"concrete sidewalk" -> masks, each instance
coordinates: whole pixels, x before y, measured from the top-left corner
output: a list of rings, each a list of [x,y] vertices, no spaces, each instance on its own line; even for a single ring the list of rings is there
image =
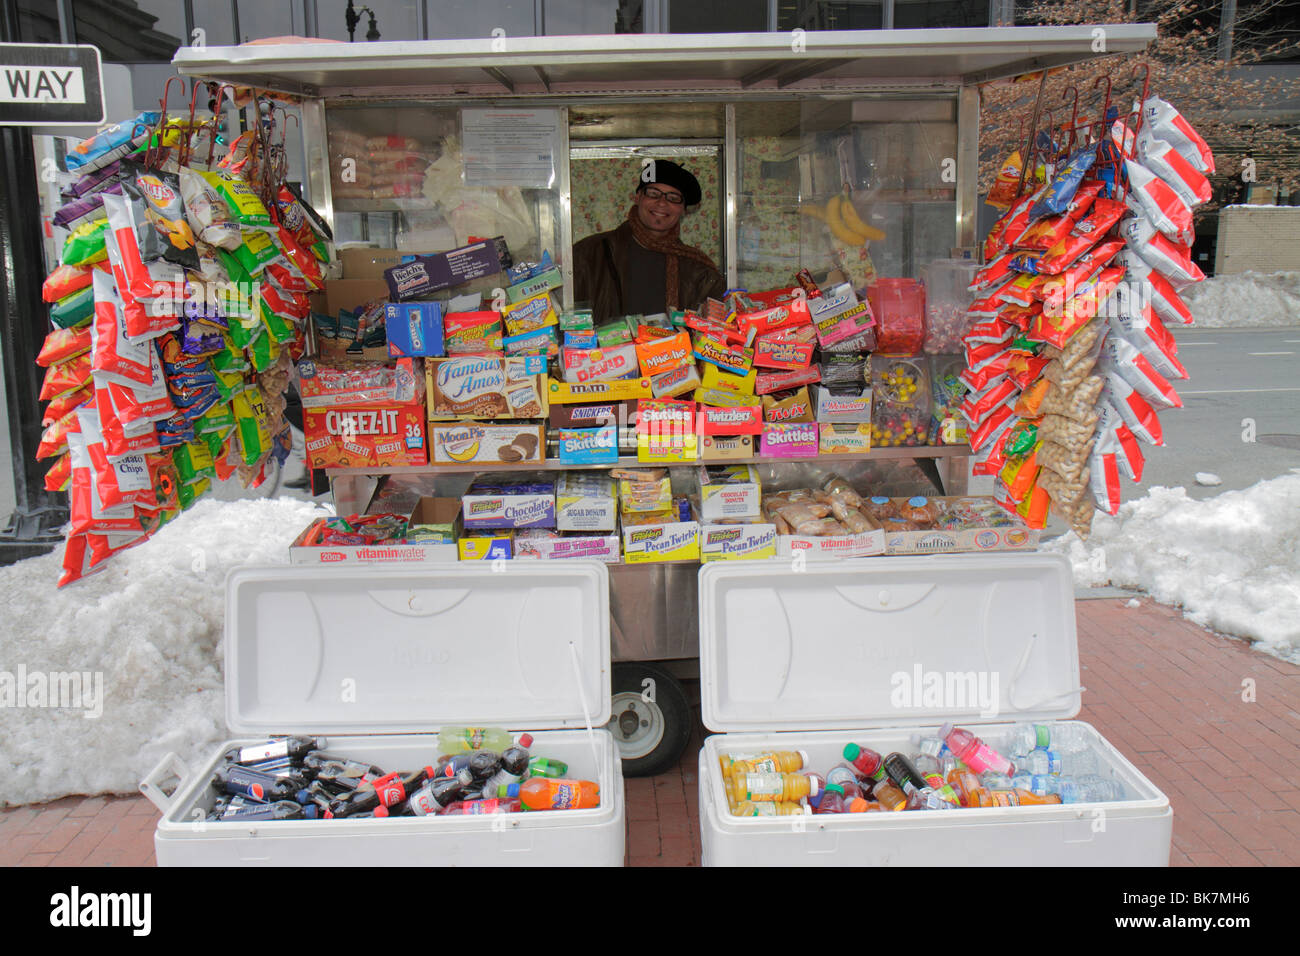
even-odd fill
[[[1084,697],[1080,718],[1091,723],[1169,796],[1175,813],[1170,863],[1184,866],[1300,865],[1300,668],[1253,651],[1244,642],[1216,636],[1184,620],[1179,612],[1144,600],[1139,608],[1128,608],[1124,599],[1084,600],[1076,604]],[[0,811],[0,866],[134,866],[154,864],[153,835],[158,813],[145,798],[137,797],[76,797]],[[706,732],[697,722],[696,731],[676,770],[656,777],[627,780],[627,862],[633,866],[692,866],[700,863],[697,775],[698,752]]]

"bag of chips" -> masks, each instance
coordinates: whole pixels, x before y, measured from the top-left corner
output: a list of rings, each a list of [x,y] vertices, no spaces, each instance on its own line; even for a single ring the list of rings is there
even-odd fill
[[[124,193],[137,203],[143,203],[145,217],[152,226],[162,257],[185,268],[197,269],[199,264],[195,244],[195,235],[186,219],[179,174],[146,168],[143,164],[123,159],[121,165],[126,177],[123,183]]]
[[[92,347],[92,336],[89,328],[79,330],[67,329],[56,329],[47,335],[36,360],[37,365],[45,368],[68,361],[76,356],[90,351]]]
[[[1140,351],[1165,378],[1183,380],[1188,378],[1187,371],[1177,358],[1177,342],[1156,316],[1150,305],[1140,306],[1140,291],[1136,291],[1122,283],[1110,304],[1114,307],[1106,309],[1107,321],[1111,328],[1124,337]]]
[[[115,124],[104,129],[73,147],[65,156],[65,166],[69,171],[85,174],[101,168],[131,152],[147,141],[160,117],[158,111],[143,111],[132,120]]]
[[[112,279],[97,272],[94,280],[95,302],[95,318],[91,327],[93,348],[91,370],[101,382],[115,382],[128,385],[149,385],[152,380],[150,357],[152,347],[148,340],[133,341],[128,338],[123,310]]]
[[[1208,179],[1166,141],[1160,140],[1152,141],[1143,136],[1139,142],[1139,154],[1144,164],[1174,190],[1189,208],[1208,202],[1212,196],[1212,190]]]
[[[1046,216],[1061,213],[1068,207],[1088,170],[1092,167],[1097,152],[1095,146],[1089,145],[1077,150],[1054,175],[1046,190],[1030,210],[1030,220],[1034,221]]]
[[[243,226],[265,228],[272,227],[272,221],[264,204],[253,188],[245,181],[230,176],[207,172],[199,172],[225,201],[232,216]]]
[[[230,407],[237,420],[237,432],[243,465],[251,466],[256,464],[269,452],[271,440],[271,432],[261,391],[257,385],[250,385],[233,398]]]
[[[123,301],[144,302],[160,297],[184,298],[184,272],[179,266],[159,260],[147,266],[142,254],[142,243],[153,244],[157,241],[150,238],[157,235],[147,218],[143,203],[130,203],[126,197],[107,196],[105,202],[111,234],[106,237],[109,261]]]
[[[1142,103],[1144,124],[1143,136],[1155,140],[1163,140],[1171,144],[1187,162],[1203,174],[1213,174],[1215,170],[1213,155],[1205,141],[1171,104],[1157,97],[1150,97]]]
[[[73,230],[64,242],[60,258],[61,264],[74,268],[86,268],[93,264],[107,260],[106,239],[109,228],[109,221],[106,214],[104,218],[84,224]],[[121,199],[121,196],[111,198]]]
[[[45,490],[52,492],[61,492],[67,490],[71,480],[71,457],[69,453],[64,453],[56,458],[54,465],[49,468],[45,474],[43,483]]]
[[[209,245],[231,251],[238,248],[244,241],[239,224],[233,219],[226,201],[203,174],[188,168],[182,168],[179,175],[187,222],[195,235],[203,242]]]
[[[1182,407],[1181,399],[1167,380],[1156,370],[1145,356],[1123,336],[1110,336],[1105,344],[1099,366],[1099,371],[1116,373],[1155,408]]]
[[[1158,230],[1174,238],[1192,228],[1192,212],[1176,191],[1148,169],[1131,158],[1124,163],[1131,191],[1131,197],[1136,199],[1147,216]]]
[[[1125,221],[1122,227],[1122,233],[1130,248],[1152,268],[1163,275],[1177,288],[1203,281],[1205,277],[1201,269],[1194,264],[1185,250],[1156,229],[1148,219],[1135,217]]]
[[[47,303],[53,303],[91,285],[91,268],[81,266],[59,265],[45,280],[42,286],[42,299]]]
[[[94,396],[94,387],[92,381],[84,384],[79,388],[51,400],[42,417],[42,427],[47,426],[82,404],[91,400]]]
[[[52,306],[50,312],[51,323],[61,329],[82,328],[88,324],[93,316],[94,296],[92,286],[87,286],[61,299]]]
[[[74,357],[64,363],[50,366],[45,373],[39,399],[43,402],[48,402],[82,388],[91,379],[91,353],[87,352]]]
[[[1019,186],[1023,162],[1020,152],[1016,149],[1003,162],[993,185],[985,201],[989,205],[999,209],[1008,209],[1015,200],[1016,192]]]
[[[1163,444],[1163,433],[1156,413],[1140,394],[1121,376],[1112,370],[1107,370],[1105,374],[1106,383],[1103,389],[1103,397],[1117,410],[1132,433],[1139,441],[1158,446]]]

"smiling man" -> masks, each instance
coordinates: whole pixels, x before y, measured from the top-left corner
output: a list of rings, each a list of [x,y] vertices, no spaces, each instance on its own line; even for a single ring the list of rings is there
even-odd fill
[[[632,198],[627,220],[614,230],[589,236],[574,245],[574,294],[577,305],[590,305],[597,323],[613,317],[636,314],[649,315],[675,308],[697,308],[707,297],[722,298],[726,281],[708,254],[679,240],[679,226],[683,215],[698,208],[702,197],[698,180],[680,165],[666,160],[655,160],[646,166]]]

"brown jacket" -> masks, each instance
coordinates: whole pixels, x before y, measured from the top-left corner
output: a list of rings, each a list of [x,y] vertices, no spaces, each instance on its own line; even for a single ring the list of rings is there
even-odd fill
[[[626,272],[628,244],[636,241],[629,224],[625,222],[614,230],[589,236],[575,244],[573,253],[574,297],[576,303],[589,302],[596,323],[626,314],[624,307],[623,277]],[[726,289],[725,279],[721,273],[693,260],[678,256],[679,308],[697,308],[708,296],[721,299]]]

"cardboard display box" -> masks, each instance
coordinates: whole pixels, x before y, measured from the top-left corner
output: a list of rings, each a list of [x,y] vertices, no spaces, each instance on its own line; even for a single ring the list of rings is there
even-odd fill
[[[460,499],[421,497],[408,519],[408,533],[406,542],[398,544],[383,544],[356,546],[320,545],[307,544],[326,519],[317,519],[297,537],[290,547],[290,564],[405,563],[438,562],[457,560],[457,538],[460,533]]]
[[[473,421],[450,424],[430,421],[429,426],[429,439],[432,462],[437,463],[458,463],[479,462],[495,464],[542,461],[545,457],[545,429],[543,425],[532,423],[497,424]]]
[[[607,475],[580,473],[563,473],[556,484],[556,528],[561,531],[599,531],[612,532],[616,530],[618,518],[618,501],[615,481]]]
[[[415,466],[429,463],[425,429],[425,410],[422,402],[322,408],[304,408],[304,436],[308,462],[312,468],[375,467]]]
[[[761,487],[757,471],[750,465],[700,467],[696,471],[700,489],[699,507],[700,515],[706,520],[756,517],[760,515]]]
[[[700,439],[700,461],[723,461],[754,458],[757,454],[756,440],[753,436],[744,435],[740,436],[707,436]]]
[[[995,521],[1011,523],[955,530],[940,529],[896,532],[886,529],[885,552],[892,555],[996,551],[1036,551],[1042,531],[1028,528],[1018,517],[1010,515],[989,497],[970,496],[960,497],[947,497],[933,496],[929,500],[947,506],[957,502],[968,502],[996,516]]]
[[[850,394],[834,395],[828,387],[814,387],[816,404],[815,415],[818,422],[870,423],[872,419],[872,389],[867,387],[859,391],[853,390]]]
[[[499,530],[492,532],[473,532],[462,536],[457,543],[458,557],[460,561],[511,559],[514,553],[514,530]]]
[[[838,454],[862,454],[870,451],[872,434],[870,424],[835,423],[820,423],[819,454],[825,455]]]
[[[886,532],[882,529],[853,535],[826,536],[779,535],[777,539],[777,556],[786,557],[802,555],[809,560],[820,560],[864,557],[883,554],[885,550]]]
[[[681,560],[700,560],[699,537],[700,525],[695,521],[677,521],[674,515],[668,515],[673,519],[662,523],[651,523],[630,525],[624,524],[623,531],[624,560],[628,563],[644,563]]]
[[[775,524],[756,518],[729,519],[725,521],[710,521],[701,517],[698,500],[692,500],[693,514],[700,523],[699,538],[701,563],[728,560],[755,560],[775,557],[777,536]]]
[[[533,371],[545,366],[541,356],[524,357],[462,356],[454,358],[430,359],[425,363],[429,419],[435,421],[466,419],[534,419],[546,417],[547,405],[541,377]]]
[[[547,560],[570,559],[575,558],[601,561],[607,563],[617,563],[621,558],[620,537],[617,533],[605,535],[594,533],[570,533],[554,535],[535,535],[521,532],[516,534],[515,545],[515,557],[520,559],[535,558]]]
[[[526,527],[555,528],[555,482],[544,475],[517,473],[513,474],[480,474],[462,497],[463,523],[466,528],[508,529]]]
[[[403,258],[411,253],[389,248],[354,247],[338,250],[338,256],[342,269],[342,279],[347,280],[376,280],[383,281],[385,271],[400,265]]]

